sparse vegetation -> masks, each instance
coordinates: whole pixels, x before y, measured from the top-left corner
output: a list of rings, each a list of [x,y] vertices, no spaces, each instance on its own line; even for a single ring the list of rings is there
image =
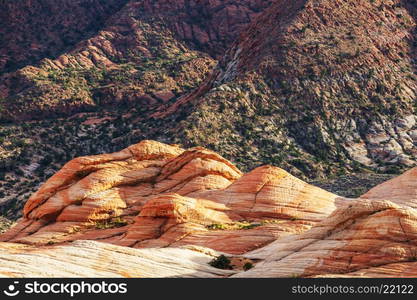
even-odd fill
[[[122,227],[127,225],[129,223],[120,217],[116,217],[108,220],[100,221],[94,223],[96,229],[106,229]]]
[[[218,223],[207,225],[206,228],[210,230],[245,230],[252,229],[254,228],[263,225],[260,223],[252,223],[244,221],[240,222],[238,222],[223,224],[218,224]]]
[[[1,216],[0,217],[0,234],[2,233],[8,229],[14,224],[13,221],[11,221]]]
[[[229,270],[233,269],[231,265],[230,266],[231,261],[229,258],[224,255],[221,255],[209,262],[209,266],[210,265],[213,267],[220,269],[224,269]]]
[[[253,268],[253,264],[248,262],[244,264],[243,269],[245,271],[247,271]]]

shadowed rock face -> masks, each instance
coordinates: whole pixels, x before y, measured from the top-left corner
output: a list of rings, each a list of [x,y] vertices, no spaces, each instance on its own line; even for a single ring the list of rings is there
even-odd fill
[[[270,5],[271,0],[219,1],[208,1],[184,0],[180,1],[152,0],[131,1],[127,0],[114,0],[110,1],[92,0],[65,1],[59,4],[53,1],[25,1],[17,3],[0,3],[2,21],[0,35],[7,43],[0,50],[0,101],[1,105],[0,120],[17,121],[67,115],[109,105],[138,104],[144,109],[153,108],[159,102],[165,103],[188,91],[200,82],[212,68],[215,61],[212,57],[219,58],[238,35],[261,11]],[[15,39],[8,38],[8,34],[14,34]]]
[[[358,200],[343,198],[303,182],[277,167],[264,166],[244,174],[228,161],[217,154],[202,148],[182,149],[175,145],[168,145],[152,141],[143,141],[116,153],[78,158],[68,163],[45,183],[29,200],[24,209],[24,216],[15,226],[0,236],[1,261],[0,274],[4,276],[67,276],[200,277],[325,277],[412,277],[417,275],[417,213],[414,208],[415,196],[415,169],[376,187]],[[226,271],[207,266],[209,262],[223,253],[235,261],[248,261],[256,266],[245,272],[237,267]],[[16,266],[16,261],[22,262],[22,267]],[[50,262],[48,267],[43,266],[46,261]]]
[[[238,35],[244,29],[265,9],[270,6],[273,1],[269,0],[208,0],[182,0],[178,1],[160,0],[147,0],[143,2],[144,12],[155,15],[163,16],[166,21],[180,39],[193,48],[207,53],[216,58],[220,58]]]
[[[0,39],[1,43],[0,52],[0,74],[16,70],[29,64],[33,64],[46,57],[55,57],[64,52],[79,41],[97,33],[109,17],[114,14],[125,5],[128,0],[63,0],[59,2],[51,0],[24,0],[20,1],[3,1],[0,5]]]

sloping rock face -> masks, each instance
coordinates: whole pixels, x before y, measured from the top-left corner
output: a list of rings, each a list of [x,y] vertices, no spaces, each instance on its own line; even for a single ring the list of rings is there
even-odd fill
[[[33,64],[46,57],[56,57],[73,45],[98,31],[104,24],[107,19],[125,5],[128,0],[79,0],[75,1],[63,0],[58,3],[52,0],[23,0],[21,1],[3,1],[0,5],[0,38],[2,47],[0,49],[0,74],[16,70],[29,64]]]
[[[27,202],[24,209],[24,218],[10,230],[1,236],[2,241],[41,245],[60,243],[76,240],[98,240],[118,245],[138,248],[163,247],[176,247],[189,244],[203,246],[216,250],[234,254],[241,254],[265,245],[285,235],[304,232],[348,200],[307,184],[276,167],[264,166],[244,175],[231,163],[213,152],[200,148],[185,149],[150,141],[144,141],[117,153],[78,158],[68,163],[45,183]]]
[[[229,276],[236,272],[229,270],[223,270],[211,267],[207,264],[215,257],[215,252],[203,249],[194,250],[173,248],[155,249],[134,249],[106,244],[92,241],[78,241],[69,245],[40,248],[18,244],[6,243],[0,243],[0,277],[75,277],[106,278],[129,277],[141,278],[146,277],[156,278],[163,277],[187,277],[208,278]],[[15,266],[17,261],[21,267]]]
[[[153,108],[159,103],[168,102],[196,87],[212,68],[215,62],[209,55],[217,57],[223,54],[241,30],[247,26],[261,11],[270,5],[271,0],[219,1],[198,1],[194,0],[180,1],[130,1],[126,0],[102,1],[79,0],[59,5],[52,1],[24,1],[17,4],[1,4],[5,15],[2,34],[6,37],[6,32],[13,32],[18,40],[8,39],[6,46],[0,50],[0,71],[1,77],[0,92],[1,104],[0,120],[15,121],[65,115],[108,105],[140,105],[144,110]],[[39,23],[45,11],[54,16],[48,23]],[[75,25],[72,20],[80,20]],[[19,21],[14,20],[20,15]]]
[[[128,3],[134,4],[142,15],[150,15],[156,17],[162,17],[179,39],[183,41],[192,48],[203,51],[214,57],[220,58],[238,35],[249,23],[271,4],[272,0],[216,1],[208,1],[184,0],[180,1],[152,0],[131,1],[127,0],[90,0],[62,1],[58,4],[54,1],[24,0],[22,1],[4,1],[0,4],[1,8],[0,15],[0,36],[3,43],[0,52],[0,73],[14,71],[27,65],[32,65],[44,58],[52,58],[66,52],[80,41],[85,40],[96,34],[112,21],[112,17]],[[13,39],[7,35],[13,35]],[[44,17],[47,13],[48,19]]]
[[[215,61],[206,54],[190,50],[169,30],[160,17],[144,14],[141,9],[142,2],[130,1],[115,13],[107,18],[106,22],[97,33],[75,43],[65,52],[56,57],[47,57],[33,65],[27,65],[17,71],[1,75],[0,93],[2,109],[0,116],[1,120],[15,121],[67,115],[109,105],[121,106],[134,105],[145,111],[165,101],[175,100],[176,96],[189,90],[200,82],[212,68]],[[164,97],[159,97],[163,93]]]
[[[182,104],[189,116],[183,123],[183,140],[189,140],[199,145],[209,144],[215,150],[234,157],[240,156],[249,164],[248,157],[255,160],[278,162],[280,166],[287,164],[300,171],[315,176],[340,168],[357,169],[364,166],[392,172],[400,166],[408,168],[416,164],[415,132],[416,124],[414,105],[417,89],[415,71],[416,6],[414,2],[397,0],[393,1],[282,0],[276,1],[244,30],[222,59],[210,78],[201,85],[197,92],[182,98],[171,106],[162,108],[154,116],[162,118],[179,110]],[[238,143],[242,150],[224,146]],[[211,125],[207,132],[205,119],[211,119]],[[280,149],[279,153],[268,151],[268,147]],[[233,133],[237,131],[240,137],[236,139]],[[196,107],[193,111],[190,102]],[[293,153],[298,152],[295,159]]]
[[[379,185],[375,187],[360,197],[367,199],[386,199],[396,203],[402,206],[408,206],[413,208],[417,208],[417,168],[414,168],[401,175]]]
[[[417,269],[416,257],[417,249],[416,239],[417,235],[417,214],[415,210],[404,208],[387,201],[371,200],[358,200],[345,207],[338,209],[328,218],[304,234],[281,239],[261,249],[245,254],[249,257],[264,260],[255,267],[247,272],[235,275],[239,277],[313,277],[319,276],[332,277],[415,277]]]

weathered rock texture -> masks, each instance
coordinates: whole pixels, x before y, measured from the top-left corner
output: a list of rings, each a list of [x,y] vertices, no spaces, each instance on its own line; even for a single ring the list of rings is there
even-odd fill
[[[4,276],[93,276],[116,277],[121,276],[144,277],[323,277],[412,277],[417,276],[417,212],[415,208],[416,168],[376,187],[358,199],[343,198],[308,184],[277,167],[263,166],[244,174],[231,163],[214,152],[199,147],[186,150],[174,145],[145,140],[116,153],[77,158],[68,163],[45,183],[26,203],[23,218],[9,230],[0,236],[0,274]],[[219,270],[207,265],[222,253],[231,259],[231,270]],[[244,263],[252,264],[253,268],[244,272]]]
[[[415,210],[398,206],[391,202],[376,200],[357,200],[346,206],[337,210],[327,219],[323,221],[306,233],[281,239],[261,249],[245,254],[251,258],[262,259],[263,261],[250,271],[235,276],[239,277],[291,277],[340,276],[381,277],[416,277],[417,231],[416,227],[417,215]]]
[[[215,257],[215,252],[205,249],[181,249],[175,248],[153,249],[134,249],[90,241],[78,241],[69,245],[40,248],[25,245],[9,243],[0,243],[0,277],[105,277],[109,278],[120,277],[133,277],[137,278],[148,277],[154,278],[163,277],[192,277],[205,278],[229,276],[236,272],[229,270],[222,270],[211,267],[207,264]]]
[[[264,9],[270,5],[271,0],[219,1],[205,1],[187,0],[180,1],[152,0],[131,1],[127,0],[98,1],[82,0],[60,3],[52,1],[25,1],[0,3],[2,13],[0,39],[5,39],[5,45],[0,50],[0,96],[1,102],[0,120],[23,120],[65,115],[108,105],[139,105],[144,109],[152,108],[159,102],[167,102],[197,86],[212,68],[214,61],[209,55],[219,57],[247,25]],[[43,14],[53,15],[53,18],[42,18]],[[12,34],[16,39],[6,38]]]
[[[393,173],[401,167],[410,167],[416,164],[416,134],[415,103],[417,86],[415,41],[416,31],[416,5],[414,1],[322,0],[281,0],[274,3],[252,22],[229,49],[209,78],[200,85],[199,89],[172,104],[160,108],[153,116],[164,119],[178,111],[185,111],[188,116],[182,123],[182,140],[189,140],[199,145],[209,145],[213,149],[231,157],[241,156],[246,163],[261,161],[275,162],[294,172],[299,171],[315,176],[341,168],[346,169],[376,168]],[[241,151],[233,147],[237,142]],[[205,126],[210,119],[210,127]]]
[[[167,27],[162,19],[142,12],[142,2],[130,1],[108,19],[98,32],[74,44],[65,52],[53,57],[46,57],[32,65],[27,65],[14,72],[1,75],[0,93],[2,110],[0,114],[0,120],[13,120],[42,119],[46,117],[66,115],[109,105],[117,106],[134,105],[145,110],[170,100],[174,100],[178,94],[182,94],[198,84],[212,68],[214,60],[205,54],[188,49]]]
[[[1,210],[14,216],[27,195],[65,162],[79,155],[112,152],[143,139],[154,139],[187,147],[202,145],[219,152],[249,174],[244,175],[228,161],[209,151],[199,148],[184,150],[177,147],[145,142],[115,154],[77,159],[69,163],[32,196],[25,209],[23,219],[3,236],[2,240],[43,246],[87,239],[138,248],[176,246],[191,243],[238,255],[244,254],[294,233],[301,234],[314,226],[334,226],[319,223],[336,209],[343,209],[347,200],[308,185],[278,168],[257,166],[267,163],[277,165],[297,176],[315,178],[342,172],[373,171],[395,173],[416,164],[417,127],[415,114],[416,82],[416,1],[396,0],[290,0],[264,1],[101,1],[62,1],[63,16],[69,11],[80,17],[78,23],[57,17],[46,21],[42,30],[36,13],[48,9],[53,1],[17,1],[3,1],[6,23],[0,31],[2,41],[9,23],[17,24],[8,38],[23,30],[23,38],[32,44],[14,46],[12,40],[0,49],[0,66],[5,73],[0,76],[0,120],[15,121],[58,116],[98,109],[95,114],[0,127],[0,152]],[[413,170],[363,195],[372,203],[375,199],[397,203],[390,210],[399,216],[401,211],[414,212]],[[328,271],[337,274],[359,272],[368,265],[321,271],[313,264],[296,270],[300,276],[318,276]],[[400,254],[393,258],[394,263],[412,265]],[[97,7],[97,19],[92,18],[87,3]],[[225,48],[226,52],[216,67],[214,57]],[[42,41],[33,35],[38,32],[49,32]],[[31,26],[31,12],[35,12],[36,26]],[[405,238],[396,249],[410,245]],[[316,254],[314,261],[322,261],[323,253]],[[266,269],[265,276],[283,275],[270,272]],[[369,220],[379,215],[370,213]],[[328,254],[338,248],[329,247]],[[112,105],[109,111],[101,110]]]
[[[215,153],[201,148],[184,149],[150,141],[144,141],[117,153],[78,158],[68,163],[45,183],[27,202],[24,209],[24,218],[15,226],[1,237],[2,241],[44,245],[83,239],[99,240],[119,245],[140,248],[178,246],[190,244],[203,246],[228,253],[239,254],[258,248],[288,234],[303,232],[328,215],[337,207],[346,201],[338,196],[307,184],[276,167],[264,166],[244,175],[231,163]]]
[[[401,175],[379,185],[375,187],[363,195],[362,194],[361,198],[372,199],[386,199],[396,203],[402,206],[409,206],[413,208],[417,208],[417,168],[414,168]]]
[[[148,15],[162,18],[177,37],[191,47],[208,53],[214,57],[220,57],[244,28],[267,7],[271,4],[272,0],[246,0],[242,1],[230,0],[225,1],[199,0],[184,0],[178,1],[156,0],[142,0],[138,1],[120,0],[93,0],[61,1],[58,5],[56,1],[23,0],[21,1],[1,1],[0,6],[0,38],[2,45],[0,52],[0,73],[14,71],[27,65],[36,64],[40,59],[57,57],[68,50],[79,42],[85,40],[94,35],[114,21],[113,16],[122,10],[122,15],[127,13],[122,9],[126,6],[134,6],[143,15]]]
[[[91,35],[96,34],[108,19],[126,4],[127,0],[64,0],[59,2],[52,0],[24,0],[20,1],[1,1],[0,6],[0,74],[16,70],[29,64],[33,64],[46,57],[55,57],[64,52],[68,51],[71,46]]]

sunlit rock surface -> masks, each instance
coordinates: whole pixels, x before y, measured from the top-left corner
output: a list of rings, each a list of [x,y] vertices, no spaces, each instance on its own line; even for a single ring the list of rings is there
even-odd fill
[[[24,209],[24,217],[12,228],[0,236],[0,274],[4,276],[91,277],[230,277],[417,277],[417,213],[414,208],[416,190],[414,186],[415,168],[376,187],[358,199],[346,199],[308,184],[277,167],[263,166],[244,174],[229,161],[215,153],[203,148],[182,149],[176,145],[168,145],[153,141],[143,141],[116,153],[78,158],[69,162],[43,185],[29,200]],[[233,262],[226,270],[211,267],[209,263],[223,253]],[[240,262],[249,262],[252,268],[245,271]]]

